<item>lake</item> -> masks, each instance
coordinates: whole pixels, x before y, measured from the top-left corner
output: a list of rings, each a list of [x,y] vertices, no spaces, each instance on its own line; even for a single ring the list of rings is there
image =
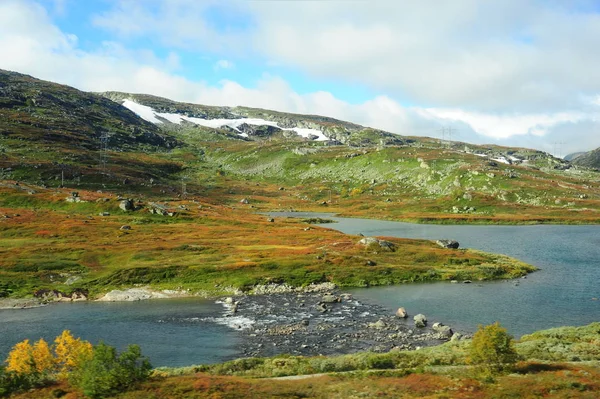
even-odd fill
[[[569,226],[549,225],[527,226],[465,226],[427,225],[360,219],[336,218],[329,214],[273,213],[272,216],[319,217],[334,219],[337,223],[323,226],[352,234],[432,239],[454,239],[460,242],[462,248],[472,248],[512,256],[541,268],[525,279],[467,284],[436,283],[416,284],[348,290],[358,299],[387,307],[392,311],[403,305],[410,314],[424,313],[431,322],[440,321],[462,331],[474,331],[478,325],[500,321],[512,334],[519,336],[536,330],[565,325],[583,325],[600,320],[600,240],[600,226]],[[181,366],[193,364],[220,362],[241,356],[239,349],[241,337],[223,316],[224,307],[210,300],[191,298],[117,303],[98,302],[63,304],[24,310],[0,310],[0,358],[4,359],[12,346],[25,338],[51,340],[65,328],[77,335],[96,344],[100,339],[120,349],[131,343],[138,343],[156,366]]]
[[[526,226],[470,225],[444,225],[418,224],[362,219],[338,218],[328,214],[319,214],[315,217],[333,219],[338,223],[322,225],[349,234],[363,234],[367,236],[387,236],[435,240],[440,239],[453,239],[459,241],[461,248],[472,248],[514,257],[541,268],[524,279],[466,284],[452,284],[448,282],[403,285],[350,290],[357,298],[374,302],[393,309],[403,306],[412,314],[423,313],[431,320],[439,321],[465,331],[472,331],[480,324],[487,324],[498,321],[514,335],[519,336],[541,329],[567,325],[583,325],[600,320],[600,226],[533,225]],[[314,217],[315,213],[270,213],[274,216]]]

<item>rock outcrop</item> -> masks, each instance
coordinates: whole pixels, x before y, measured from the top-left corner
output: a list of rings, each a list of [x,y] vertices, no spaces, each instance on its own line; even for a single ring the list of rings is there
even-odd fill
[[[450,240],[444,239],[442,240],[437,240],[436,243],[440,246],[444,248],[453,249],[458,249],[459,247],[459,242],[454,240]]]

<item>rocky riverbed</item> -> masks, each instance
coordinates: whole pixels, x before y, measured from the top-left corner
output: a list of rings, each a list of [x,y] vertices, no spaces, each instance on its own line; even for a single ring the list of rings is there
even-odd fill
[[[424,327],[416,327],[412,317],[416,314],[408,309],[409,318],[398,318],[393,310],[360,301],[338,290],[327,292],[299,292],[229,297],[218,300],[224,307],[223,315],[211,320],[239,330],[243,337],[241,350],[244,356],[271,356],[284,353],[289,354],[310,356],[315,355],[333,355],[364,351],[386,352],[392,350],[406,350],[439,344],[450,339],[460,339],[465,337],[438,322],[430,323]]]

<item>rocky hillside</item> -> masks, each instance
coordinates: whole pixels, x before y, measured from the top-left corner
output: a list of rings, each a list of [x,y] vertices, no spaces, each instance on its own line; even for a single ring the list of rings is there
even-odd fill
[[[164,151],[177,145],[177,141],[155,125],[144,120],[129,110],[101,96],[80,91],[71,87],[41,80],[19,73],[0,70],[0,151],[4,156],[0,158],[0,177],[44,181],[66,171],[69,178],[91,173],[102,161],[100,153],[105,150],[114,152],[139,151],[147,152]]]
[[[201,124],[203,120],[222,120],[223,125],[207,124],[200,125],[220,128],[225,132],[249,133],[245,138],[263,138],[287,131],[296,131],[298,136],[314,140],[328,141],[332,144],[342,144],[358,146],[369,145],[400,145],[414,142],[414,139],[404,137],[377,129],[370,128],[324,116],[294,114],[256,108],[213,106],[177,102],[164,98],[143,94],[137,94],[117,92],[99,93],[109,99],[126,106],[132,102],[152,109],[154,116],[164,130],[169,131],[181,129],[181,121],[173,117],[177,115],[186,117],[184,124],[189,128],[196,124]],[[253,126],[258,126],[259,134],[235,129],[231,129],[232,122],[237,121],[251,121]],[[277,129],[267,129],[268,126],[277,127]],[[287,134],[288,139],[294,135]],[[150,117],[145,119],[153,121]],[[226,121],[231,122],[227,126]]]
[[[600,148],[588,152],[582,153],[573,158],[571,162],[574,164],[587,167],[593,168],[600,169]]]

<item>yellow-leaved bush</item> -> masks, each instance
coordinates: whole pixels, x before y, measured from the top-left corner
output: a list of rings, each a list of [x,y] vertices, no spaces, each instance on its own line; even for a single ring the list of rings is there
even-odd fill
[[[32,345],[28,339],[18,343],[13,347],[6,360],[7,365],[6,370],[24,375],[29,375],[37,373],[57,373],[60,378],[65,378],[70,371],[77,367],[83,362],[91,358],[93,351],[93,347],[89,342],[73,337],[69,330],[65,330],[55,340],[52,349],[44,339],[40,339]]]

